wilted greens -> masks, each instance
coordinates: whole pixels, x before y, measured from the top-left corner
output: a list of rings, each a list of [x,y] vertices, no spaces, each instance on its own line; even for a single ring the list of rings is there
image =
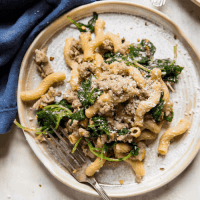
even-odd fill
[[[103,134],[107,134],[109,138],[110,136],[110,128],[108,127],[108,123],[106,119],[104,117],[96,116],[98,117],[93,117],[92,120],[94,123],[92,125],[88,125],[87,128],[88,131],[90,131],[90,136],[93,137],[98,137]]]
[[[80,32],[86,32],[88,31],[92,32],[94,31],[94,27],[95,23],[98,18],[98,14],[95,12],[94,11],[93,16],[88,22],[88,24],[84,24],[79,22],[80,23],[78,23],[74,21],[69,17],[68,18],[78,29]]]
[[[102,94],[102,92],[96,88],[95,87],[92,91],[92,82],[91,80],[93,76],[90,76],[86,81],[82,82],[80,87],[79,88],[77,92],[79,100],[80,100],[84,108],[86,108],[91,105],[93,105],[97,97]]]

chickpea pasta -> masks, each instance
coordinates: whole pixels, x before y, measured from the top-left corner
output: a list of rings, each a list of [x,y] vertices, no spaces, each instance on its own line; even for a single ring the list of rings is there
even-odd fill
[[[54,90],[53,83],[65,80],[65,73],[59,72],[52,72],[52,70],[42,76],[45,77],[39,87],[32,91],[25,91],[21,93],[21,100],[26,101],[40,99],[34,104],[33,109],[37,110],[37,118],[40,128],[40,132],[47,130],[53,132],[51,125],[57,129],[59,125],[63,127],[67,135],[69,140],[75,147],[74,152],[78,145],[83,149],[84,154],[94,160],[85,170],[86,176],[92,176],[101,169],[106,162],[121,162],[125,161],[132,169],[136,176],[136,182],[140,183],[145,173],[145,169],[144,165],[146,153],[146,146],[151,142],[157,139],[165,122],[172,122],[174,115],[169,89],[171,85],[178,82],[178,76],[184,68],[175,64],[175,60],[165,59],[154,59],[156,48],[150,40],[146,39],[142,39],[135,43],[131,43],[120,38],[119,34],[110,32],[104,33],[104,27],[107,25],[103,19],[97,18],[94,26],[83,26],[83,24],[75,23],[80,32],[78,40],[72,37],[66,38],[63,53],[64,59],[67,67],[71,69],[70,89],[64,92],[61,102],[55,102],[55,97],[62,94]],[[191,122],[182,118],[176,127],[168,129],[161,137],[158,148],[158,153],[166,156],[171,140],[175,137],[182,134],[188,130]],[[48,62],[46,55],[46,49],[41,50],[37,50],[37,63]],[[42,135],[37,136],[39,141],[44,142]],[[69,18],[72,23],[74,22]]]

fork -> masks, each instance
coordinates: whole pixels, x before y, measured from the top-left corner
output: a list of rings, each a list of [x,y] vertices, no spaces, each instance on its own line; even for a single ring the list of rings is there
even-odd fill
[[[159,7],[164,5],[166,1],[167,0],[150,0],[153,5]]]
[[[47,131],[46,131],[49,136],[56,145],[56,147],[48,140],[46,135],[44,133],[43,135],[45,139],[49,145],[62,161],[63,166],[67,168],[67,169],[70,173],[78,182],[83,183],[87,183],[91,185],[102,198],[102,199],[107,200],[111,200],[101,186],[99,185],[94,177],[90,177],[86,176],[84,172],[89,164],[91,164],[91,161],[85,156],[84,155],[79,147],[77,147],[75,152],[72,155],[72,150],[73,146],[72,145],[69,141],[68,137],[65,131],[59,125],[58,130],[59,131],[56,130],[51,126],[52,129],[57,136],[60,140],[60,142],[57,141],[52,134]],[[62,136],[61,137],[61,133],[64,135]],[[65,136],[65,140],[64,137],[62,137]]]

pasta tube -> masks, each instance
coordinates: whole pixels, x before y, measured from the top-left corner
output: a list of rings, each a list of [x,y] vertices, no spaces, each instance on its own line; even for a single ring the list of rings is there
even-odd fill
[[[134,140],[136,141],[134,142],[138,142],[144,140],[152,140],[156,138],[157,136],[158,135],[147,130],[143,130],[145,131],[142,131],[140,136]]]
[[[133,77],[133,78],[137,83],[139,88],[143,88],[145,85],[145,79],[144,78],[138,69],[134,67],[130,66],[130,68],[128,70],[129,75]]]
[[[96,102],[91,106],[87,109],[85,110],[85,114],[87,118],[91,118],[97,114],[100,108],[100,103],[99,103],[100,101],[107,102],[111,102],[112,100],[109,94],[102,94]]]
[[[114,47],[114,51],[115,53],[118,52],[121,46],[121,40],[119,36],[119,35],[114,34],[110,32],[107,32],[105,35],[105,39],[108,39],[112,41]]]
[[[145,170],[143,166],[143,163],[140,161],[136,160],[134,161],[130,159],[128,159],[124,161],[131,165],[132,168],[136,175],[136,181],[138,182],[142,181],[140,180],[145,174]]]
[[[86,169],[85,174],[88,176],[93,176],[95,173],[96,172],[102,167],[103,167],[103,166],[106,161],[107,160],[102,159],[102,160],[101,162],[101,158],[96,158],[94,162],[89,165]],[[104,156],[108,155],[106,154],[108,153],[104,153]]]
[[[115,149],[115,153],[127,153],[131,151],[132,150],[132,146],[126,143],[117,143]]]
[[[24,101],[28,101],[35,100],[39,98],[44,94],[46,93],[50,86],[57,82],[59,82],[63,81],[66,77],[65,73],[63,72],[57,72],[53,73],[44,78],[40,84],[36,89],[29,91],[22,91],[20,94],[21,99]]]
[[[159,103],[161,92],[161,84],[157,81],[153,83],[153,89],[155,92],[151,94],[151,95],[148,100],[144,101],[141,101],[139,104],[135,113],[135,125],[138,126],[142,127],[143,125],[144,117],[145,113],[147,113],[149,111]]]
[[[65,61],[68,66],[72,69],[72,64],[74,61],[70,58],[69,51],[71,47],[71,44],[74,39],[75,38],[69,37],[71,38],[67,38],[65,43],[64,50],[63,52]]]
[[[166,155],[168,150],[168,148],[170,144],[171,139],[175,138],[174,137],[182,134],[188,130],[190,125],[190,121],[189,121],[185,119],[181,119],[179,123],[178,123],[176,127],[169,129],[161,136],[159,143],[158,152],[163,155]]]

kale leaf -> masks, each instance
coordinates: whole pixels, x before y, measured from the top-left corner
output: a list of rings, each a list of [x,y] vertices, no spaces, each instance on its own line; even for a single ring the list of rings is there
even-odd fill
[[[156,48],[153,44],[152,42],[147,39],[142,39],[140,45],[140,51],[143,51],[144,52],[149,50],[150,55],[147,56],[151,57],[155,54],[156,50]]]
[[[131,132],[128,128],[124,128],[122,129],[117,131],[118,135],[125,135]]]
[[[103,134],[107,134],[108,136],[108,140],[110,137],[110,128],[108,127],[108,123],[106,119],[103,117],[97,116],[99,117],[93,117],[92,120],[94,123],[91,125],[88,124],[87,129],[89,132],[90,130],[90,136],[93,137],[98,137]]]
[[[40,130],[44,130],[47,129],[48,131],[52,131],[51,130],[50,124],[51,125],[55,127],[55,129],[57,129],[60,122],[64,117],[70,118],[72,114],[72,112],[67,106],[69,105],[66,103],[63,102],[65,101],[61,101],[61,102],[54,104],[49,105],[40,110],[35,114],[37,114],[37,118],[39,126],[43,128]]]
[[[64,99],[63,99],[57,103],[54,104],[58,105],[62,105],[62,106],[66,107],[72,111],[73,111],[72,105],[68,104],[66,100]]]
[[[85,114],[85,110],[86,109],[82,108],[76,112],[72,114],[70,118],[72,119],[70,124],[74,123],[73,122],[73,120],[81,121],[85,119],[86,118]]]
[[[104,62],[110,64],[115,61],[121,62],[122,60],[125,61],[126,65],[134,65],[134,62],[136,62],[140,64],[149,65],[149,63],[154,54],[155,54],[156,48],[153,44],[153,43],[146,39],[143,39],[140,44],[134,44],[134,43],[130,45],[127,55],[124,56],[118,52],[117,53],[109,52],[105,53],[104,56]],[[146,52],[145,56],[144,53],[144,52]]]
[[[92,83],[91,78],[92,80],[92,76],[90,76],[86,81],[82,82],[80,87],[79,88],[77,92],[79,100],[80,100],[84,108],[89,107],[87,106],[93,105],[97,97],[102,94],[102,92],[96,88],[94,88],[91,92],[92,87],[91,85]]]
[[[158,59],[156,60],[155,60],[150,68],[160,68],[162,72],[162,78],[165,82],[166,81],[177,83],[178,81],[178,76],[182,71],[185,68],[183,67],[178,66],[180,65],[175,65],[175,62],[170,60],[171,59],[166,59],[160,60],[162,59]]]
[[[104,150],[104,151],[108,152],[109,150],[110,149],[115,146],[116,146],[117,142],[111,142],[109,143],[105,143],[103,148]]]
[[[138,145],[134,142],[130,143],[134,146],[133,147],[131,151],[131,153],[133,156],[137,156],[139,153],[139,149]]]
[[[155,120],[157,122],[161,120],[161,115],[164,104],[164,98],[163,100],[164,92],[161,92],[160,101],[159,102],[155,107],[150,110],[150,112]]]
[[[69,20],[77,27],[80,32],[85,32],[89,31],[92,32],[94,31],[94,27],[95,23],[98,18],[98,14],[95,12],[93,12],[93,18],[91,18],[88,22],[88,24],[84,24],[79,22],[80,23],[78,23],[74,21],[70,18],[68,17]]]
[[[110,64],[116,61],[121,61],[122,60],[122,56],[119,52],[115,53],[111,52],[108,52],[104,54],[103,59],[104,57],[104,62]]]
[[[164,116],[164,119],[167,121],[172,122],[174,112],[173,114],[173,110],[171,106],[170,105],[171,109],[171,116]]]
[[[164,104],[164,98],[163,100],[164,92],[161,92],[161,95],[159,103],[153,108],[150,110],[150,112],[157,123],[158,122],[161,120],[161,115]],[[165,119],[167,121],[172,122],[173,116],[173,110],[171,106],[170,105],[171,109],[171,116],[166,116],[164,115],[163,119]]]

